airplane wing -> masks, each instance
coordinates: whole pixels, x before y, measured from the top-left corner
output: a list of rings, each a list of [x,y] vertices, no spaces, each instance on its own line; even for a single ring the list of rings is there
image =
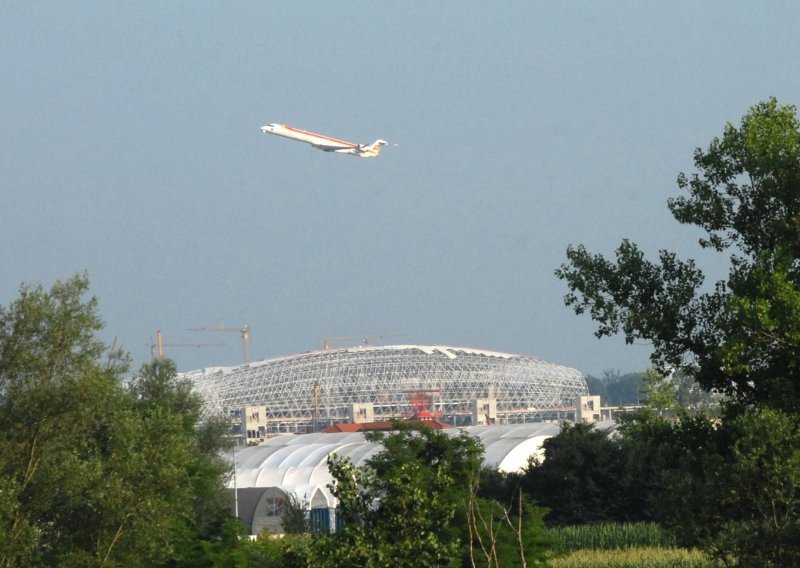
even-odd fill
[[[345,146],[326,145],[320,144],[311,144],[313,147],[323,151],[329,152],[333,152],[343,150],[350,149],[353,147]]]

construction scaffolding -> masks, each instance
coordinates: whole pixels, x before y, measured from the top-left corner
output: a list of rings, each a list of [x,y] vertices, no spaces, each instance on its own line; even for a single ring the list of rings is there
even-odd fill
[[[456,425],[466,425],[472,421],[472,400],[495,398],[498,423],[525,423],[565,417],[565,412],[574,411],[577,398],[588,393],[584,376],[576,370],[532,357],[459,347],[406,345],[394,346],[363,346],[310,352],[233,367],[204,369],[185,373],[205,402],[205,416],[222,415],[231,417],[246,406],[265,405],[268,432],[308,432],[347,420],[353,404],[372,403],[376,420],[406,417],[418,410],[408,392],[437,392],[430,410],[446,422]]]

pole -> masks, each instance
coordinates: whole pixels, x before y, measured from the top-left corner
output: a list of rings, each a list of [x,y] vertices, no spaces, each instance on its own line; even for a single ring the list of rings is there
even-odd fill
[[[241,334],[243,346],[243,361],[245,364],[249,363],[249,332],[248,328],[246,324],[244,324],[241,330]]]
[[[236,440],[234,440],[233,451],[233,471],[234,493],[234,499],[235,517],[238,518],[239,517],[238,496],[237,473],[237,465],[236,448],[238,444]]]
[[[316,432],[318,431],[318,401],[319,385],[318,381],[315,381],[314,386],[314,412],[313,431]]]

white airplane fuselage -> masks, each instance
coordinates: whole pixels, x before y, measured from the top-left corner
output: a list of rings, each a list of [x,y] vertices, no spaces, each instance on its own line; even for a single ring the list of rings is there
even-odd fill
[[[307,143],[318,149],[325,151],[346,154],[355,155],[361,157],[378,157],[382,146],[386,144],[382,139],[368,145],[361,145],[306,131],[281,124],[269,124],[261,127],[261,131],[267,134],[271,134]]]

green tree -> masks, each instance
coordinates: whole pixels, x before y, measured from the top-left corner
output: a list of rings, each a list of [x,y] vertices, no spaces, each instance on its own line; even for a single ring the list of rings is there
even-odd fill
[[[531,460],[519,483],[527,495],[548,509],[547,521],[558,526],[605,522],[658,522],[672,526],[686,545],[709,544],[708,531],[702,532],[719,513],[713,509],[719,504],[723,487],[719,471],[730,457],[728,433],[703,414],[691,415],[679,410],[679,420],[663,418],[652,408],[646,407],[637,413],[623,415],[618,430],[611,434],[587,424],[564,425],[561,433],[544,442],[544,461]]]
[[[639,520],[625,518],[625,495],[621,481],[623,473],[623,462],[620,445],[603,431],[595,429],[591,424],[579,423],[572,425],[565,423],[560,434],[546,440],[543,445],[544,461],[532,460],[523,475],[521,485],[524,491],[538,503],[549,510],[547,520],[553,524],[565,525],[620,520]]]
[[[128,394],[132,401],[129,415],[120,417],[119,427],[124,428],[124,439],[116,448],[122,461],[112,464],[127,481],[130,498],[128,514],[132,517],[141,517],[142,524],[140,532],[131,534],[132,552],[141,554],[139,547],[148,539],[153,539],[150,545],[156,547],[158,561],[178,561],[196,545],[197,539],[213,537],[227,515],[227,505],[224,500],[223,481],[228,472],[228,466],[219,456],[225,444],[223,436],[226,430],[224,424],[213,420],[200,423],[202,401],[187,381],[178,379],[174,361],[161,358],[144,365],[129,386]]]
[[[644,398],[644,404],[655,411],[660,415],[667,413],[673,413],[678,409],[677,386],[671,379],[666,377],[656,370],[651,368],[647,371],[643,382],[641,391]]]
[[[644,511],[641,520],[656,521],[670,528],[683,545],[712,547],[712,528],[725,514],[719,504],[726,485],[724,478],[725,465],[730,459],[729,433],[710,418],[702,414],[693,415],[681,413],[678,420],[662,418],[653,409],[645,408],[637,414],[626,416],[619,429],[621,446],[624,459],[622,482],[629,508]]]
[[[506,505],[497,500],[477,498],[468,505],[466,523],[468,545],[463,565],[472,568],[482,567],[495,568],[506,566],[532,567],[537,566],[546,566],[559,544],[556,539],[544,530],[544,510],[533,505],[519,490],[514,499]]]
[[[542,528],[542,511],[520,496],[507,505],[477,496],[483,450],[479,441],[463,432],[453,435],[421,425],[412,425],[397,422],[392,433],[370,432],[366,438],[383,444],[383,450],[372,457],[361,467],[355,467],[349,460],[332,457],[328,464],[335,481],[331,488],[337,499],[337,517],[343,521],[344,528],[337,534],[318,537],[312,544],[313,564],[327,566],[396,567],[493,566],[537,566],[542,564],[555,546],[551,539],[545,537]],[[508,488],[505,481],[484,471],[483,478],[491,478],[489,492],[507,496]]]
[[[721,496],[721,506],[728,514],[711,528],[716,532],[712,541],[723,558],[736,558],[742,566],[800,566],[800,419],[771,409],[760,409],[744,413],[736,418],[731,425],[734,435],[725,477],[727,482]]]
[[[718,414],[725,399],[716,393],[707,391],[700,386],[693,377],[681,371],[677,371],[671,375],[671,380],[675,386],[675,394],[679,408],[692,413],[702,412],[708,414]]]
[[[281,517],[281,525],[286,534],[303,534],[307,533],[312,529],[307,515],[308,511],[308,503],[293,493],[290,493],[285,502]]]
[[[723,421],[700,413],[678,412],[677,420],[664,418],[651,407],[624,417],[617,434],[612,439],[584,424],[571,426],[545,443],[545,462],[532,465],[521,479],[526,492],[552,509],[549,518],[554,524],[580,524],[601,521],[656,521],[670,529],[682,546],[701,547],[728,565],[800,567],[800,418],[769,408],[741,410],[738,414],[728,413]]]
[[[489,466],[484,466],[480,472],[476,495],[478,498],[497,501],[501,503],[513,503],[518,494],[521,481],[521,473],[515,472],[505,472]]]
[[[227,518],[212,539],[200,541],[201,554],[190,559],[185,558],[175,564],[179,566],[193,566],[205,568],[308,568],[313,565],[310,560],[312,537],[308,535],[287,534],[280,538],[274,538],[267,531],[252,541],[248,535],[248,527],[237,518]]]
[[[623,446],[628,458],[628,470],[639,482],[630,486],[632,492],[643,496],[643,506],[652,509],[655,519],[669,527],[684,546],[703,546],[715,556],[729,563],[744,566],[800,566],[800,516],[800,418],[773,409],[763,408],[745,411],[722,422],[703,415],[682,415],[678,421],[668,421],[648,411],[628,420],[621,428]]]
[[[674,368],[694,377],[706,390],[721,392],[744,404],[766,404],[795,413],[800,395],[800,342],[800,165],[800,129],[795,108],[770,99],[751,108],[738,127],[728,124],[721,138],[715,138],[706,150],[696,149],[694,160],[698,173],[678,176],[678,185],[686,194],[670,200],[667,205],[678,222],[699,226],[707,235],[699,241],[702,247],[731,255],[728,280],[717,282],[712,291],[702,292],[705,277],[693,260],[680,260],[676,254],[662,249],[657,262],[649,261],[635,244],[625,239],[612,260],[591,253],[581,245],[567,248],[568,261],[555,272],[571,288],[564,301],[578,313],[588,313],[598,324],[597,337],[623,333],[628,343],[640,338],[653,343],[652,361],[661,372]]]
[[[369,432],[365,435],[371,441],[382,443],[384,450],[369,459],[364,467],[356,467],[348,460],[334,457],[329,460],[329,467],[335,480],[331,488],[337,500],[337,515],[345,523],[341,533],[321,539],[320,549],[326,566],[457,566],[462,543],[461,524],[455,520],[462,513],[477,481],[481,464],[482,449],[480,442],[464,433],[454,436],[423,426],[413,426],[398,422],[393,433]]]
[[[56,282],[48,293],[39,286],[22,285],[19,298],[8,307],[0,307],[0,478],[3,484],[0,566],[27,565],[50,554],[61,541],[64,528],[74,520],[69,513],[71,503],[79,500],[90,487],[83,481],[97,477],[91,437],[76,437],[75,431],[97,433],[102,429],[102,415],[108,408],[105,401],[116,396],[114,386],[115,370],[99,364],[104,345],[94,335],[102,326],[96,314],[96,300],[80,301],[88,288],[87,276],[76,276],[65,282]]]
[[[196,429],[200,403],[175,379],[174,366],[163,360],[150,366],[128,391],[119,382],[126,369],[126,360],[104,358],[105,347],[96,335],[102,327],[95,298],[84,299],[90,285],[86,275],[77,275],[64,282],[56,282],[48,292],[40,286],[23,285],[18,299],[0,310],[0,557],[0,566],[57,565],[109,566],[114,565],[160,565],[179,559],[188,542],[207,534],[223,518],[219,495],[220,474],[226,469],[216,456],[219,439],[213,431]]]
[[[642,455],[657,456],[664,472],[652,489],[665,518],[685,541],[702,544],[721,558],[736,558],[745,566],[795,566],[799,562],[797,520],[800,509],[792,467],[796,468],[797,421],[800,391],[800,128],[795,108],[772,99],[752,107],[738,126],[728,124],[721,138],[715,138],[706,150],[696,149],[694,161],[697,172],[677,178],[683,194],[667,203],[676,220],[705,230],[700,247],[727,255],[730,260],[728,277],[707,290],[703,274],[692,260],[681,260],[672,252],[661,250],[657,262],[649,261],[635,244],[624,240],[611,261],[580,246],[569,246],[566,262],[555,273],[570,286],[564,302],[578,313],[588,313],[598,324],[597,337],[622,333],[629,343],[639,338],[653,342],[652,363],[662,372],[673,368],[696,380],[707,392],[724,394],[728,399],[720,420],[684,415],[672,426],[631,428],[627,435]],[[660,437],[666,429],[672,435],[670,440]]]

